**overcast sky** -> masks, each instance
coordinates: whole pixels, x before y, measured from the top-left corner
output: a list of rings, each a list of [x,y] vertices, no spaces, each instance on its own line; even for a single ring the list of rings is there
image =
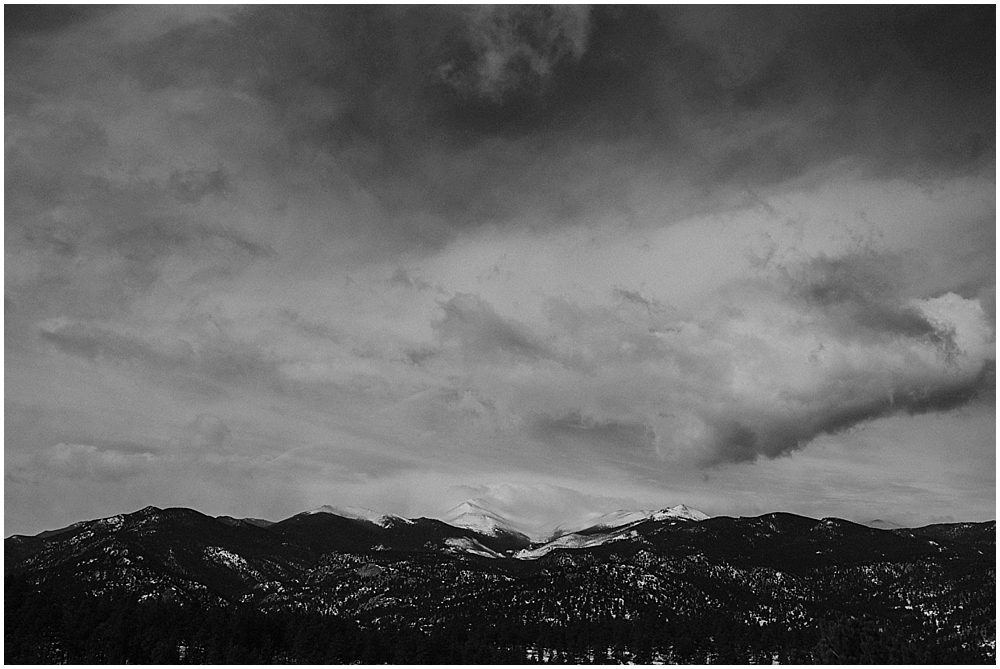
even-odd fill
[[[587,512],[686,504],[710,514],[753,515],[774,511],[913,524],[995,518],[995,8],[919,7],[409,7],[5,7],[5,536],[156,505],[276,520],[322,504],[359,506],[410,516],[437,516],[466,499],[479,498],[535,529]]]

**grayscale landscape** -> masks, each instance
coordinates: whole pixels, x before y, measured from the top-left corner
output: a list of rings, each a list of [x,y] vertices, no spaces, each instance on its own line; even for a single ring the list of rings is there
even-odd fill
[[[5,661],[11,663],[779,664],[995,664],[996,355],[995,6],[454,5],[5,5]]]

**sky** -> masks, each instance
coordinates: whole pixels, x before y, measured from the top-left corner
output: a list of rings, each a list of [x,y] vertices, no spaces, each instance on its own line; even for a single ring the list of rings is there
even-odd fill
[[[684,504],[712,515],[750,516],[775,511],[912,525],[995,519],[995,7],[633,6],[6,6],[5,11],[5,334],[4,463],[5,537],[156,505],[275,520],[324,504],[357,506],[410,517],[439,517],[466,499],[477,499],[535,532],[589,513]]]

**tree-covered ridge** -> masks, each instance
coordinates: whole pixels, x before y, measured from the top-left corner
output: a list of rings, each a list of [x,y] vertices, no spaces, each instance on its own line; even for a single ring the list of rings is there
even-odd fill
[[[700,521],[663,520],[638,523],[614,541],[588,548],[554,550],[535,560],[486,557],[457,550],[463,530],[440,523],[371,529],[365,522],[333,517],[266,527],[211,518],[187,509],[149,510],[81,524],[44,536],[6,539],[5,649],[7,661],[31,663],[215,662],[518,663],[526,662],[809,663],[993,663],[995,659],[995,523],[974,523],[895,531],[877,530],[834,519],[816,520],[784,514]]]
[[[5,656],[8,662],[19,664],[309,663],[422,664],[620,663],[749,664],[767,663],[956,664],[992,663],[992,656],[979,648],[968,648],[938,640],[916,644],[910,630],[868,615],[842,616],[791,629],[779,624],[756,625],[737,622],[722,612],[674,621],[647,611],[630,618],[578,619],[563,625],[531,619],[453,619],[429,629],[361,624],[354,620],[304,610],[262,611],[252,606],[187,607],[177,602],[110,597],[44,601],[32,600],[16,587],[6,595]]]

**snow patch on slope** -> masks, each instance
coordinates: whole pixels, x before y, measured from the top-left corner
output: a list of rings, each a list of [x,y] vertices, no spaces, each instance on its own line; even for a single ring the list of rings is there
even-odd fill
[[[637,532],[617,532],[595,535],[589,535],[567,534],[536,548],[528,548],[514,553],[513,557],[524,560],[538,559],[551,552],[558,549],[572,549],[589,548],[620,540],[637,537]]]
[[[206,556],[218,563],[229,568],[243,571],[248,569],[248,565],[246,561],[242,556],[222,548],[214,546],[209,546],[205,548]]]
[[[491,558],[498,558],[503,556],[492,550],[473,539],[466,537],[453,537],[445,539],[445,543],[448,548],[448,552],[473,554]]]
[[[121,515],[117,515],[106,518],[97,521],[97,525],[113,531],[120,529],[124,523],[124,517]]]

